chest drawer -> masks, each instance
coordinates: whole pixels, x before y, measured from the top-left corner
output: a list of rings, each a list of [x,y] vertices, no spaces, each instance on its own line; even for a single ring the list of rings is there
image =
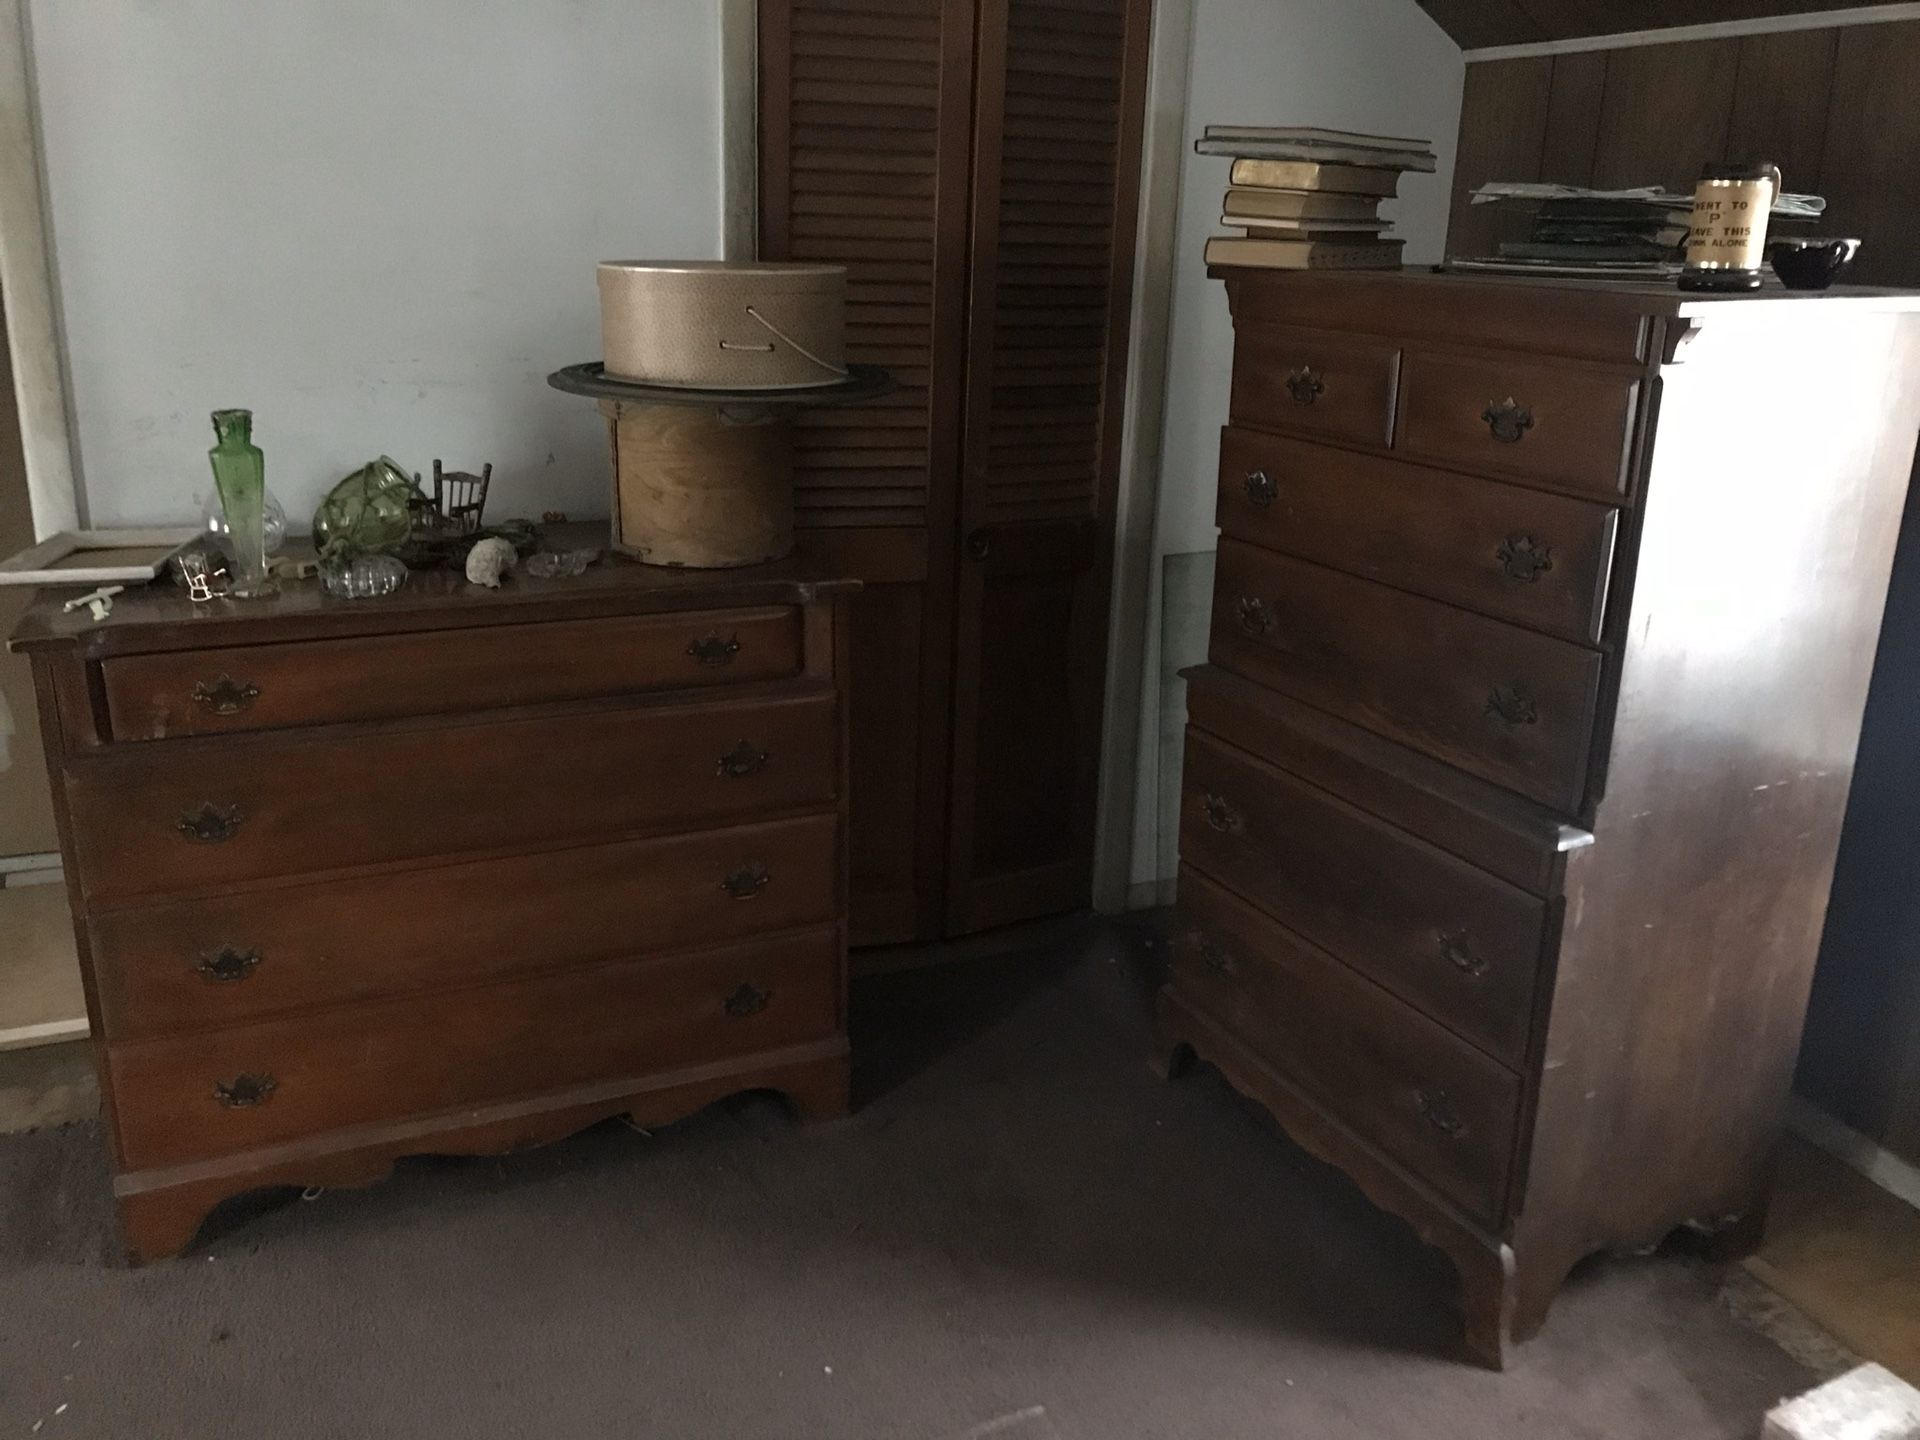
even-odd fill
[[[1204,879],[1185,871],[1180,879],[1180,925],[1174,950],[1174,985],[1238,1036],[1295,1086],[1482,1223],[1495,1228],[1503,1221],[1520,1105],[1520,1080],[1427,1019]]]
[[[1405,361],[1397,447],[1409,456],[1453,467],[1524,479],[1609,499],[1619,498],[1628,489],[1628,468],[1640,382],[1638,376],[1544,363],[1532,356],[1493,358],[1412,354]]]
[[[1617,513],[1608,507],[1349,451],[1231,428],[1223,432],[1218,505],[1218,523],[1228,536],[1576,640],[1590,643],[1599,637]]]
[[[1570,814],[1583,801],[1602,658],[1598,653],[1521,628],[1228,539],[1218,549],[1211,655],[1214,663]]]
[[[802,662],[799,612],[790,606],[750,610],[648,615],[486,627],[128,656],[106,660],[100,667],[114,735],[135,740],[512,707],[794,675]]]
[[[639,954],[708,945],[829,921],[837,912],[838,820],[826,815],[677,836],[564,849],[316,883],[229,892],[195,900],[99,911],[88,922],[95,977],[106,1036],[113,1040],[217,1028],[287,1011],[473,983],[506,975],[620,960]]]
[[[1332,332],[1267,326],[1241,331],[1236,340],[1230,409],[1235,422],[1259,429],[1278,430],[1343,442],[1384,448],[1391,440],[1401,354],[1393,342]]]
[[[1180,845],[1183,864],[1225,884],[1292,929],[1511,1066],[1519,1066],[1526,1052],[1546,926],[1545,902],[1210,737],[1190,729],[1183,782]]]
[[[370,734],[301,733],[120,746],[70,765],[66,785],[80,878],[90,903],[352,867],[582,842],[676,824],[702,827],[825,803],[836,795],[838,745],[834,694],[812,692],[778,698],[566,711],[532,718],[397,727]]]
[[[337,1129],[539,1094],[573,1085],[642,1075],[831,1037],[840,1029],[837,930],[825,929],[753,945],[349,1007],[193,1036],[110,1045],[107,1063],[116,1094],[116,1122],[127,1168],[138,1169],[185,1163]]]

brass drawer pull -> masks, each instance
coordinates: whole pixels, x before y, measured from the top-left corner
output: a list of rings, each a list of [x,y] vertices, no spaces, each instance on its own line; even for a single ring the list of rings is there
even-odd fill
[[[1224,798],[1212,792],[1206,792],[1203,796],[1203,813],[1206,823],[1215,830],[1224,834],[1240,834],[1244,828],[1244,820],[1240,813]]]
[[[192,693],[192,701],[208,708],[214,715],[229,716],[244,712],[261,693],[259,687],[249,682],[237,682],[223,672],[213,682],[201,681],[195,683]]]
[[[1303,365],[1286,376],[1284,385],[1295,402],[1302,405],[1311,405],[1326,390],[1322,375],[1311,367]]]
[[[1534,424],[1534,416],[1530,409],[1509,396],[1503,401],[1490,401],[1480,418],[1488,425],[1493,439],[1501,443],[1512,444],[1519,443]]]
[[[1415,1091],[1416,1104],[1423,1117],[1438,1131],[1449,1139],[1459,1141],[1468,1134],[1468,1126],[1458,1113],[1444,1090],[1429,1090],[1422,1088]]]
[[[1247,473],[1244,482],[1244,491],[1250,503],[1262,510],[1269,508],[1277,498],[1277,483],[1262,469],[1255,469]]]
[[[770,758],[769,753],[743,738],[733,747],[719,757],[718,772],[721,776],[731,778],[745,778],[758,773],[765,768]]]
[[[1197,934],[1192,937],[1193,950],[1207,968],[1223,976],[1232,976],[1236,970],[1232,957],[1226,949],[1210,936],[1203,934]]]
[[[726,1014],[735,1018],[746,1018],[763,1011],[771,998],[769,991],[751,982],[743,982],[723,1002]]]
[[[760,862],[749,862],[725,877],[720,883],[720,888],[729,896],[737,900],[747,900],[759,895],[770,883],[770,871]]]
[[[1272,631],[1274,624],[1274,616],[1267,602],[1260,598],[1244,596],[1238,600],[1236,607],[1236,618],[1240,629],[1250,636],[1264,636]]]
[[[1511,727],[1536,724],[1539,717],[1536,703],[1516,686],[1497,685],[1489,694],[1485,703],[1485,712]]]
[[[717,634],[711,634],[689,643],[686,654],[702,666],[715,667],[726,665],[740,652],[741,644],[737,635],[724,640]]]
[[[278,1081],[270,1074],[242,1073],[229,1082],[215,1082],[213,1094],[220,1104],[229,1109],[254,1108],[264,1104],[278,1088]]]
[[[1539,576],[1553,568],[1552,549],[1537,537],[1525,532],[1516,532],[1505,539],[1494,553],[1507,577],[1523,583],[1532,583],[1538,580]]]
[[[196,843],[220,843],[230,839],[237,833],[243,813],[238,806],[221,807],[206,801],[199,809],[182,816],[174,828],[187,839]]]
[[[1441,955],[1446,961],[1463,974],[1475,978],[1485,975],[1490,967],[1490,962],[1485,958],[1474,953],[1470,947],[1468,934],[1464,931],[1440,932],[1437,937]]]
[[[247,979],[263,957],[256,951],[242,951],[230,945],[223,945],[217,950],[203,954],[194,968],[210,983],[232,983]]]

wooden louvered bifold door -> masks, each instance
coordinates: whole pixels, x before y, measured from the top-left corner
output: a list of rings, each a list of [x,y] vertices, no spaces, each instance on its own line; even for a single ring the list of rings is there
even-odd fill
[[[761,256],[842,263],[849,268],[848,353],[851,360],[886,366],[899,388],[866,406],[805,411],[796,427],[796,500],[803,545],[866,583],[851,605],[851,934],[856,946],[934,938],[941,930],[950,731],[961,370],[964,353],[969,161],[975,23],[973,0],[760,0]]]
[[[1117,481],[1148,45],[1149,0],[982,0],[975,85],[974,209],[960,512],[947,929],[955,935],[1089,903]]]

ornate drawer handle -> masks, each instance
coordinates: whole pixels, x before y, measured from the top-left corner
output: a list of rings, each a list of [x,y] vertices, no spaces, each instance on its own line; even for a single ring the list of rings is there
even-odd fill
[[[264,1104],[278,1088],[278,1081],[270,1074],[242,1073],[229,1082],[215,1082],[213,1094],[220,1104],[229,1109],[254,1108]]]
[[[1274,616],[1266,601],[1256,597],[1242,596],[1236,604],[1236,617],[1240,630],[1251,636],[1264,636],[1272,631],[1274,624]]]
[[[1486,975],[1491,963],[1484,957],[1476,955],[1470,947],[1468,934],[1464,931],[1440,932],[1437,937],[1441,955],[1451,965],[1465,975],[1476,978]]]
[[[710,634],[689,643],[685,653],[703,666],[715,667],[729,664],[742,647],[737,635],[724,640],[717,634]]]
[[[1244,828],[1244,820],[1240,813],[1224,798],[1212,792],[1206,792],[1203,796],[1203,814],[1206,822],[1210,827],[1223,834],[1240,834]]]
[[[251,974],[262,958],[257,951],[241,951],[230,945],[223,945],[218,950],[204,953],[194,968],[210,983],[230,983],[244,980]]]
[[[1489,694],[1485,703],[1485,712],[1511,727],[1536,724],[1539,717],[1536,703],[1516,686],[1497,685]]]
[[[743,738],[733,747],[719,757],[718,772],[721,776],[731,778],[743,778],[751,776],[764,769],[770,758],[769,752],[754,745]]]
[[[751,982],[743,982],[723,1001],[726,1014],[735,1018],[745,1018],[763,1011],[771,998],[769,991]]]
[[[1262,510],[1269,508],[1277,498],[1277,483],[1262,469],[1255,469],[1248,472],[1244,480],[1244,491],[1250,503]]]
[[[206,801],[199,809],[182,816],[175,827],[178,832],[194,843],[220,843],[232,838],[238,831],[243,814],[238,806],[221,807]]]
[[[1295,402],[1302,405],[1311,405],[1326,390],[1322,375],[1311,367],[1303,365],[1286,376],[1284,385]]]
[[[1209,969],[1223,976],[1230,976],[1235,973],[1236,967],[1229,952],[1209,935],[1195,934],[1192,938],[1193,947],[1203,964]]]
[[[1489,426],[1492,437],[1498,442],[1510,444],[1519,443],[1534,424],[1534,418],[1530,409],[1510,396],[1503,401],[1489,402],[1481,418]]]
[[[1430,1091],[1423,1088],[1415,1091],[1416,1103],[1423,1117],[1438,1131],[1449,1139],[1459,1141],[1468,1134],[1468,1126],[1458,1113],[1444,1090],[1437,1089]]]
[[[246,682],[237,682],[223,672],[213,682],[201,681],[195,683],[191,697],[193,701],[206,707],[215,715],[228,716],[244,712],[261,693],[259,686]]]
[[[1552,549],[1535,535],[1524,532],[1516,532],[1505,539],[1494,553],[1507,577],[1523,583],[1535,583],[1541,574],[1553,568]]]
[[[720,888],[728,895],[737,900],[751,899],[761,893],[770,883],[770,871],[760,862],[749,862],[725,877],[720,883]]]

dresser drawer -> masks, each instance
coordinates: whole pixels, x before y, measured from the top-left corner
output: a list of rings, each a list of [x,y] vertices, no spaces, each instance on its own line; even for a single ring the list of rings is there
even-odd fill
[[[521,706],[794,675],[802,663],[799,612],[790,606],[760,609],[632,616],[150,654],[108,659],[100,667],[113,731],[117,739],[146,739]]]
[[[828,803],[836,796],[839,749],[834,695],[817,691],[778,698],[578,710],[521,719],[396,726],[373,734],[270,734],[119,747],[71,763],[65,782],[81,883],[91,903],[348,867],[582,842],[678,824],[702,827]]]
[[[824,929],[752,945],[330,1010],[189,1037],[121,1043],[107,1050],[124,1164],[129,1170],[181,1164],[336,1129],[523,1097],[595,1081],[634,1077],[829,1038],[841,1030],[838,931]]]
[[[317,883],[230,892],[196,900],[100,911],[88,922],[96,985],[106,1036],[115,1040],[216,1028],[298,1008],[362,1000],[722,942],[830,921],[838,912],[838,820],[826,815],[669,837],[558,850]]]
[[[1207,874],[1510,1066],[1519,1067],[1527,1050],[1547,920],[1545,902],[1272,767],[1190,728],[1183,784],[1180,842],[1182,863]]]
[[[1524,479],[1615,500],[1626,491],[1639,380],[1635,375],[1543,363],[1532,355],[1492,358],[1412,354],[1405,360],[1397,446],[1409,456],[1460,468]]]
[[[1400,362],[1399,347],[1388,341],[1333,332],[1274,327],[1241,330],[1236,339],[1230,409],[1235,422],[1260,429],[1277,429],[1325,439],[1382,448],[1390,443]]]
[[[1598,652],[1309,563],[1226,539],[1218,549],[1211,655],[1214,663],[1561,810],[1576,813],[1583,803],[1601,664]]]
[[[1396,999],[1202,877],[1182,872],[1173,983],[1199,1010],[1214,1017],[1308,1097],[1491,1229],[1503,1222],[1520,1105],[1520,1080]]]
[[[1345,450],[1231,428],[1222,433],[1218,521],[1226,535],[1587,643],[1599,636],[1617,512],[1607,507]]]

